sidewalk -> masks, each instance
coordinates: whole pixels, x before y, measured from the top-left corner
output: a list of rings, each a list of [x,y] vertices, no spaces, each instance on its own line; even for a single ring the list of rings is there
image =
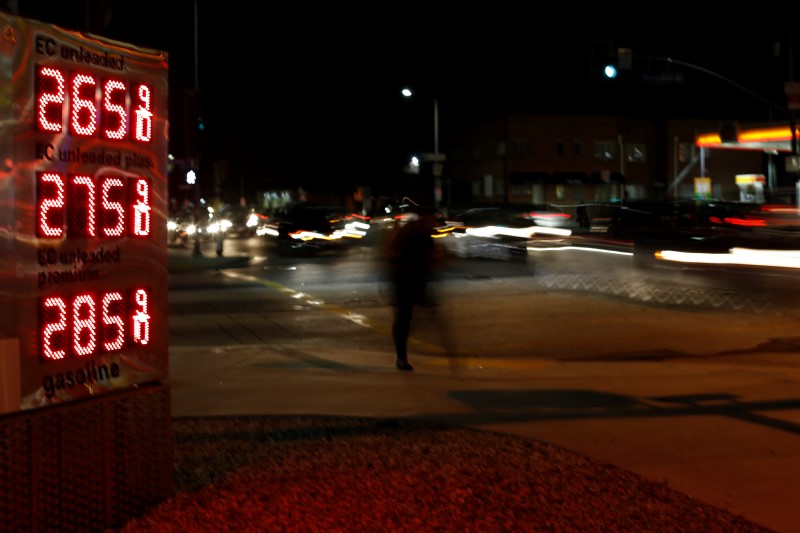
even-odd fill
[[[180,524],[179,530],[249,529],[404,530],[757,531],[765,528],[788,533],[800,531],[800,512],[795,505],[800,476],[800,367],[797,346],[775,344],[797,339],[792,320],[752,319],[761,338],[752,339],[752,345],[772,347],[757,353],[655,364],[647,360],[585,361],[452,359],[430,355],[414,357],[414,373],[397,373],[386,353],[293,344],[170,349],[170,358],[176,450],[176,489],[200,493],[180,495],[129,526],[128,532]],[[597,303],[608,316],[615,316],[627,303],[613,300]],[[242,258],[200,258],[211,267]],[[170,267],[195,265],[198,258],[171,260]],[[397,493],[413,502],[398,505]]]
[[[195,256],[191,247],[170,247],[168,251],[168,267],[170,273],[178,273],[196,270],[201,270],[229,268],[238,268],[247,266],[250,261],[250,257],[242,255],[228,255],[218,256],[205,250]]]

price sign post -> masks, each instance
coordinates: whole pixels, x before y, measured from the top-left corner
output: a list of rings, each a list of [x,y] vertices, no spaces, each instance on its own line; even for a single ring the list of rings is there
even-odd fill
[[[166,233],[167,193],[168,93],[166,53],[0,13],[0,302],[0,448],[20,453],[0,456],[0,470],[21,475],[0,474],[0,501],[13,501],[13,507],[0,502],[0,513],[9,529],[58,529],[69,519],[73,529],[81,529],[84,514],[93,528],[101,516],[110,527],[171,491],[171,442],[169,428],[167,293],[168,285]]]

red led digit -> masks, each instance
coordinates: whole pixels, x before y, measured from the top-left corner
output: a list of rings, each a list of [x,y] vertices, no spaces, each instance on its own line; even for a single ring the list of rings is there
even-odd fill
[[[37,173],[37,200],[36,204],[37,236],[41,238],[59,238],[64,234],[65,212],[65,190],[64,179],[60,174],[53,172]]]
[[[135,124],[132,137],[134,141],[145,142],[149,142],[152,137],[152,119],[153,115],[152,104],[152,90],[147,84],[139,84],[136,88],[132,97],[132,101],[133,113],[135,117]]]
[[[149,344],[150,332],[149,298],[149,292],[144,289],[136,289],[134,292],[133,304],[135,309],[131,316],[132,320],[133,340],[134,344],[145,345]]]
[[[127,87],[124,83],[118,80],[106,80],[103,86],[102,115],[102,134],[104,138],[114,140],[121,140],[126,137],[128,116],[125,108]]]
[[[67,304],[61,297],[50,297],[41,300],[40,311],[42,318],[41,322],[42,342],[42,357],[49,360],[57,360],[64,359],[66,355]]]
[[[138,237],[145,237],[150,235],[151,229],[151,205],[150,181],[145,178],[135,178],[131,184],[131,191],[129,196],[132,200],[131,204],[133,224],[131,228],[131,235]]]
[[[117,351],[123,348],[125,336],[125,327],[123,318],[124,312],[124,306],[123,297],[120,292],[115,291],[104,294],[101,302],[102,340],[102,349],[107,352]]]
[[[47,132],[60,133],[63,128],[63,108],[65,101],[65,82],[63,73],[59,70],[51,67],[44,67],[38,66],[36,76],[36,122],[38,130]]]
[[[71,133],[80,136],[88,137],[94,135],[97,130],[97,95],[96,95],[98,83],[95,77],[87,74],[75,74],[71,80],[70,129]]]
[[[118,237],[123,234],[125,227],[125,211],[123,206],[125,189],[123,180],[118,177],[104,177],[101,181],[100,189],[101,199],[101,213],[100,217],[101,233],[103,237]]]
[[[69,217],[67,227],[67,234],[71,237],[92,237],[96,236],[95,206],[95,186],[93,178],[87,175],[74,175],[70,180],[69,195],[68,193],[69,205],[68,203]]]
[[[89,356],[95,353],[97,343],[96,306],[94,298],[89,294],[82,294],[74,297],[72,301],[72,348],[75,355],[79,357]]]

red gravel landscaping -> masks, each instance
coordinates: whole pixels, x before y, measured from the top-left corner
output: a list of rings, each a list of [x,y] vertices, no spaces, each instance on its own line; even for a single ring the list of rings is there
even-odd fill
[[[293,532],[418,531],[498,532],[502,531],[605,532],[766,532],[771,530],[619,468],[539,441],[484,431],[407,421],[328,417],[259,417],[177,418],[173,421],[175,448],[175,496],[120,529],[124,532],[271,531]]]

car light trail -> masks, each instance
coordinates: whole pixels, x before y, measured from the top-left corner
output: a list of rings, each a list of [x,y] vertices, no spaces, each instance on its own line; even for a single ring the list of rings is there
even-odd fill
[[[632,252],[623,251],[589,247],[573,246],[545,247],[529,247],[526,250],[534,252],[546,252],[569,251],[581,251],[601,253],[617,255],[632,256]]]
[[[795,269],[800,268],[800,250],[778,250],[738,248],[731,248],[728,253],[697,253],[663,250],[655,253],[656,259],[678,262],[689,263],[722,264],[790,268]]]
[[[503,235],[514,237],[529,238],[535,234],[543,234],[565,236],[569,236],[573,233],[569,229],[545,227],[535,225],[525,228],[513,228],[498,226],[489,226],[477,228],[467,228],[465,231],[467,234],[486,237],[490,236]]]

